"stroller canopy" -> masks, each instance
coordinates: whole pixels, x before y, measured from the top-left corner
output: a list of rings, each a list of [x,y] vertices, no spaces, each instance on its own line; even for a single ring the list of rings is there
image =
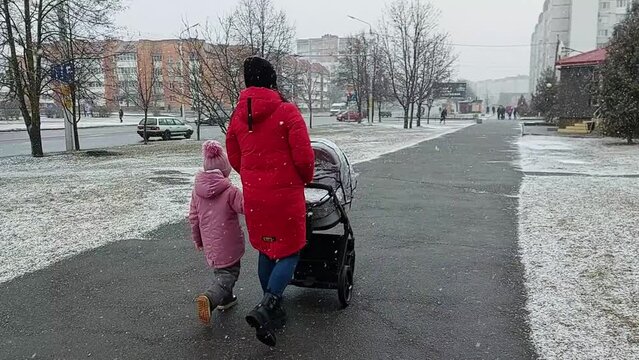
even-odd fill
[[[318,139],[311,142],[312,147],[315,155],[315,173],[313,182],[331,186],[334,190],[339,201],[346,210],[348,210],[352,201],[353,195],[356,185],[355,174],[348,159],[342,150],[336,144],[329,140],[323,139]],[[309,199],[311,202],[315,200],[313,195],[313,199]]]

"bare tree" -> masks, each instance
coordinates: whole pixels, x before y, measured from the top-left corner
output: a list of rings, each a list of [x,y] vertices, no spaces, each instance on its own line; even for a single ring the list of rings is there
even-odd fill
[[[318,106],[317,102],[321,103],[324,96],[324,80],[328,75],[328,70],[320,64],[315,64],[303,59],[296,59],[299,64],[298,79],[296,82],[299,87],[298,93],[300,98],[308,108],[309,112],[309,127],[312,128],[313,120],[313,108]]]
[[[30,138],[32,156],[37,157],[43,156],[43,152],[41,136],[40,101],[47,74],[43,67],[42,49],[44,44],[53,40],[56,35],[55,12],[58,2],[54,1],[12,0],[2,0],[2,15],[3,29],[2,34],[4,47],[0,53],[5,56],[10,69],[11,77],[10,91],[18,101],[21,113]]]
[[[219,19],[212,26],[209,22],[198,32],[193,32],[194,25],[184,24],[185,28],[184,35],[178,45],[179,65],[173,72],[172,83],[169,89],[177,95],[189,100],[201,114],[209,119],[215,119],[222,132],[226,133],[228,121],[239,99],[239,94],[243,87],[242,78],[242,64],[244,59],[252,54],[246,46],[235,45],[232,38],[233,34],[231,17],[224,17]]]
[[[71,115],[70,121],[73,128],[74,140],[74,146],[76,150],[80,149],[77,123],[82,119],[83,111],[90,103],[104,99],[104,94],[98,93],[95,89],[104,89],[105,75],[103,64],[105,59],[113,56],[111,43],[107,40],[115,31],[113,20],[113,15],[121,9],[121,0],[104,0],[100,1],[86,0],[62,0],[56,10],[59,27],[59,39],[43,48],[45,60],[51,64],[64,64],[73,70],[69,84],[70,107],[66,108],[67,101],[59,101]],[[62,87],[55,83],[51,83],[49,89],[58,99],[63,100]]]
[[[155,53],[152,42],[148,42],[140,41],[138,45],[140,48],[135,53],[128,50],[118,55],[129,55],[136,64],[136,68],[131,68],[133,72],[118,74],[118,100],[131,104],[143,111],[144,115],[144,122],[143,135],[144,143],[148,144],[147,123],[149,110],[157,105],[157,101],[161,98],[163,88],[160,80],[162,75],[160,66],[161,62],[154,59]]]
[[[448,42],[448,36],[445,34],[436,34],[432,37],[427,39],[425,56],[420,61],[420,65],[418,69],[417,91],[416,95],[417,117],[417,127],[421,126],[421,119],[424,114],[424,104],[426,101],[429,111],[432,104],[427,101],[433,99],[436,84],[443,82],[449,79],[451,75],[453,65],[456,59]],[[426,122],[429,123],[428,117]],[[430,110],[428,116],[430,115]]]
[[[438,12],[430,3],[426,3],[419,0],[395,0],[387,9],[387,15],[381,19],[382,37],[382,46],[388,68],[388,73],[394,96],[404,111],[404,128],[412,128],[415,104],[418,100],[420,91],[420,73],[424,68],[423,61],[429,57],[429,53],[433,50],[432,43],[441,36],[437,27]],[[426,78],[422,75],[422,81]]]
[[[232,15],[232,21],[228,20],[232,27],[232,33],[234,42],[238,45],[249,47],[252,55],[257,55],[271,61],[279,71],[280,61],[290,52],[295,31],[293,26],[291,26],[284,11],[276,9],[272,0],[242,0]]]
[[[359,114],[363,109],[363,99],[368,99],[369,83],[369,70],[368,65],[369,43],[365,40],[365,35],[362,33],[360,34],[348,37],[346,49],[344,54],[340,54],[338,58],[339,64],[336,80],[338,84],[344,88],[351,87],[356,95],[356,104]]]
[[[194,26],[185,22],[181,46],[178,52],[183,68],[190,69],[196,65],[197,70],[177,71],[177,81],[188,86],[172,86],[171,91],[191,101],[203,115],[215,120],[225,134],[229,119],[237,104],[240,92],[243,88],[243,61],[247,56],[258,55],[265,58],[273,63],[278,73],[282,74],[284,60],[290,51],[294,35],[294,27],[290,25],[285,13],[275,8],[271,0],[242,0],[232,13],[199,27],[197,32],[193,30]],[[286,76],[280,76],[280,82],[287,82]]]

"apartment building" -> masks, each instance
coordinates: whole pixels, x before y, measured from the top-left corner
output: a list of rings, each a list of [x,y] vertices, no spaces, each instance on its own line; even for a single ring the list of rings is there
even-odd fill
[[[548,68],[553,67],[558,58],[592,50],[598,48],[605,47],[613,32],[615,25],[621,21],[626,16],[631,0],[546,0],[534,31],[531,37],[530,78],[529,91],[533,91],[542,72]]]
[[[318,63],[328,69],[331,73],[335,72],[339,64],[337,55],[346,51],[349,39],[350,38],[342,38],[335,35],[328,34],[318,38],[299,39],[296,41],[297,47],[297,55],[306,58],[312,62]]]

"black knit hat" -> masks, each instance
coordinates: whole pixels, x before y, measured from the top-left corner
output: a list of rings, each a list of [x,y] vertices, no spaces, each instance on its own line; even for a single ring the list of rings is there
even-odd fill
[[[252,56],[245,59],[244,64],[244,78],[246,87],[262,87],[277,90],[277,76],[274,68],[267,60],[257,56]]]

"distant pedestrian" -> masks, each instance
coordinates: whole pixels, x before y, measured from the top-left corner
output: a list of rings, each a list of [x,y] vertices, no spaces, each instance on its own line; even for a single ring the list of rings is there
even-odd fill
[[[489,115],[490,113],[490,107],[487,106],[486,111],[486,115]]]
[[[123,121],[123,117],[124,113],[122,108],[120,108],[119,111],[119,118],[121,124]]]
[[[440,124],[444,123],[443,124],[445,125],[446,123],[446,119],[448,112],[446,108],[445,108],[441,111]]]
[[[192,239],[198,251],[203,251],[209,267],[213,268],[213,274],[211,284],[205,292],[199,295],[196,299],[198,317],[202,323],[209,324],[213,309],[225,310],[237,304],[237,299],[233,294],[233,289],[240,272],[240,260],[245,251],[245,242],[244,235],[239,222],[238,214],[244,214],[243,196],[241,191],[229,181],[231,167],[225,151],[220,143],[210,139],[202,145],[203,161],[203,171],[196,175],[190,206],[189,219],[191,227]]]
[[[508,119],[511,120],[512,118],[513,108],[510,106],[508,106],[506,110],[506,111],[508,115]]]
[[[518,111],[516,107],[514,108],[513,109],[513,116],[515,120],[517,119]]]
[[[495,115],[496,111],[496,110],[495,106],[492,106],[492,114]]]

